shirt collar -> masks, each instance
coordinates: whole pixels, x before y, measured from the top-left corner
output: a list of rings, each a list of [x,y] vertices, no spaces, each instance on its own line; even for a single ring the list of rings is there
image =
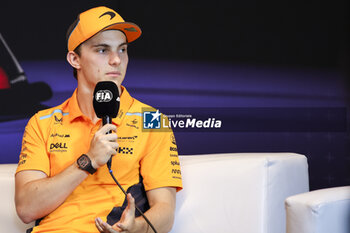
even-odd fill
[[[117,115],[117,117],[112,119],[112,122],[118,125],[119,126],[122,120],[126,114],[129,110],[134,100],[130,95],[126,88],[123,86],[121,86],[122,92],[121,96],[120,97],[120,106],[119,111]]]
[[[122,93],[120,97],[120,106],[119,111],[116,118],[112,118],[112,122],[119,126],[120,124],[125,115],[128,111],[132,104],[134,100],[130,95],[126,88],[123,86],[121,86]],[[77,99],[77,90],[76,88],[68,103],[69,114],[70,120],[71,121],[79,117],[83,117],[84,116],[79,107]]]
[[[68,104],[69,114],[70,121],[72,121],[77,118],[83,116],[83,114],[80,109],[78,104],[77,97],[77,90],[76,88],[72,95],[70,99],[69,100]]]

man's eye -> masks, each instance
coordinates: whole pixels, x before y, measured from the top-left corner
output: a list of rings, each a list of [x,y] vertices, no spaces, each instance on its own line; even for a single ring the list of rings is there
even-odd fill
[[[120,52],[123,53],[125,53],[127,50],[127,48],[120,48]]]
[[[97,52],[100,53],[105,53],[106,51],[106,49],[98,49]]]

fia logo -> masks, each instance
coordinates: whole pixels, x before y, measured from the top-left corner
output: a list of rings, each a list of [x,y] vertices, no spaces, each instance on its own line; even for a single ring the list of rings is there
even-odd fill
[[[161,127],[161,115],[159,112],[159,110],[155,111],[157,112],[153,112],[147,111],[143,112],[143,128],[146,129],[160,129]]]
[[[98,102],[110,102],[112,100],[113,96],[112,92],[108,90],[100,90],[96,92],[95,96],[95,100]]]

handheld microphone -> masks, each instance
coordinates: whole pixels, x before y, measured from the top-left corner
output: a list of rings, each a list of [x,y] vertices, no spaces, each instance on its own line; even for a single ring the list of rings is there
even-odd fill
[[[112,123],[112,118],[116,117],[118,113],[120,105],[120,100],[118,87],[114,82],[110,81],[102,81],[97,83],[94,90],[93,99],[93,105],[95,113],[98,118],[102,118],[102,125],[108,124]],[[107,163],[108,168],[111,169],[112,156]]]

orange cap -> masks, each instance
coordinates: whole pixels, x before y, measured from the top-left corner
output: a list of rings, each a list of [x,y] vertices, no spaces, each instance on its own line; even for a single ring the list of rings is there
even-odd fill
[[[106,30],[114,29],[121,30],[125,34],[127,38],[127,42],[131,42],[137,39],[141,34],[141,30],[136,24],[124,21],[123,19],[118,13],[111,9],[103,6],[100,6],[86,11],[80,14],[75,22],[69,29],[67,36],[68,48],[69,51],[72,51],[82,43],[101,31]]]

